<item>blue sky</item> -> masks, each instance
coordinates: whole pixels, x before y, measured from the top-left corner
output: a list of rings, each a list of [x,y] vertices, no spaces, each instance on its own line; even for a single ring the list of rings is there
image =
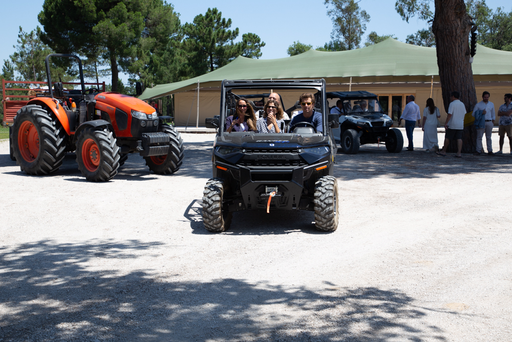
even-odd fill
[[[267,44],[262,50],[262,59],[268,59],[289,57],[286,52],[288,47],[296,41],[311,45],[315,48],[323,45],[330,40],[330,34],[332,30],[332,23],[327,14],[327,9],[324,4],[324,0],[260,0],[256,1],[240,0],[235,2],[226,0],[179,0],[169,1],[179,14],[182,22],[192,22],[196,15],[205,13],[208,8],[216,7],[222,12],[223,18],[232,18],[232,28],[238,27],[240,31],[239,39],[243,33],[255,33]],[[14,52],[20,25],[26,33],[38,27],[37,15],[41,11],[44,0],[20,0],[14,1],[2,0],[2,19],[0,23],[0,65]],[[381,35],[394,35],[399,41],[405,41],[407,36],[427,27],[426,23],[413,17],[408,24],[401,19],[394,9],[395,0],[361,0],[359,4],[361,8],[367,11],[371,18],[367,26],[366,34],[374,31]],[[508,12],[512,10],[512,5],[509,0],[486,0],[487,5],[494,10],[499,6]],[[364,35],[362,46],[366,40],[366,35]]]

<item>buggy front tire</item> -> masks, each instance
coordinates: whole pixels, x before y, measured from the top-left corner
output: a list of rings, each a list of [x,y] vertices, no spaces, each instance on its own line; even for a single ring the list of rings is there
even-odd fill
[[[386,149],[391,153],[398,153],[402,151],[404,141],[403,136],[400,130],[396,128],[391,128],[388,132],[387,138],[386,141]]]
[[[331,176],[324,176],[315,183],[314,202],[315,228],[319,230],[329,232],[335,231],[338,226],[339,217],[337,181],[335,177]]]
[[[231,224],[232,214],[228,209],[224,207],[224,184],[222,180],[217,178],[213,178],[208,180],[203,192],[202,205],[202,210],[203,222],[205,229],[211,232],[222,232],[229,228],[230,224]]]
[[[344,131],[343,132],[341,136],[341,144],[342,150],[344,153],[351,154],[355,154],[359,151],[360,143],[359,137],[357,131],[353,129],[348,129]]]

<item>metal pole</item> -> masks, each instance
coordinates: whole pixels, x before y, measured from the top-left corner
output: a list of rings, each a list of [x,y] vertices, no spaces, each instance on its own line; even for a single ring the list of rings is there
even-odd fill
[[[196,124],[196,128],[198,128],[199,118],[199,97],[200,89],[199,91],[200,83],[198,79],[197,90],[197,113]]]

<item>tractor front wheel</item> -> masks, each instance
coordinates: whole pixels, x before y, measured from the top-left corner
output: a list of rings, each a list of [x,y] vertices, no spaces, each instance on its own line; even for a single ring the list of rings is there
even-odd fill
[[[99,182],[108,181],[116,175],[119,167],[120,156],[120,152],[112,132],[105,128],[86,127],[79,135],[77,142],[76,158],[78,167],[82,174],[88,181]]]
[[[161,132],[167,133],[170,137],[170,144],[169,149],[167,155],[153,156],[144,158],[149,169],[158,174],[164,175],[167,174],[171,174],[179,170],[179,169],[182,164],[184,153],[183,141],[179,132],[178,132],[172,127],[164,123],[162,126]]]
[[[35,175],[43,175],[51,173],[57,170],[61,165],[66,153],[66,134],[60,123],[46,110],[38,105],[28,105],[22,107],[14,119],[14,123],[12,127],[12,135],[10,138],[13,155],[22,170],[28,174]]]

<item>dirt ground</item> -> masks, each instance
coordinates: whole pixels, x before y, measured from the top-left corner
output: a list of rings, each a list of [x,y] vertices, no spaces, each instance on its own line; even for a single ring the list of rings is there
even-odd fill
[[[71,153],[55,175],[40,177],[24,175],[8,155],[8,141],[0,141],[0,186],[2,190],[2,216],[0,232],[0,341],[462,341],[510,341],[512,334],[512,226],[510,186],[512,159],[507,143],[503,156],[482,156],[464,155],[462,159],[419,151],[389,154],[383,145],[363,146],[358,155],[337,154],[334,173],[339,185],[341,220],[337,231],[325,234],[314,230],[312,212],[235,212],[230,231],[215,235],[204,230],[201,220],[201,199],[204,185],[211,174],[210,153],[214,136],[210,134],[183,134],[186,150],[183,166],[175,175],[161,176],[150,173],[141,157],[133,154],[112,182],[91,184],[82,178]],[[421,147],[421,130],[415,130],[415,147]],[[497,151],[498,135],[492,138]]]

